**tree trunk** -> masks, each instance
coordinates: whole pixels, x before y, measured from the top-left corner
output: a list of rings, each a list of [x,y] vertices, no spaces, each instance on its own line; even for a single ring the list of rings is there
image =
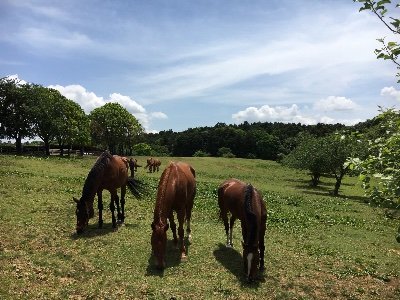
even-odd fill
[[[345,170],[341,170],[339,175],[337,175],[335,174],[336,181],[335,186],[333,193],[334,196],[338,196],[339,195],[339,191],[341,184],[342,178],[343,178],[345,174]]]
[[[16,150],[17,154],[22,154],[22,137],[18,134],[16,138]]]
[[[311,181],[311,185],[314,187],[318,186],[318,185],[320,181],[320,174],[318,173],[312,173],[311,176],[312,177]]]
[[[44,140],[45,154],[46,156],[50,156],[50,144],[48,139],[44,139],[43,142]]]

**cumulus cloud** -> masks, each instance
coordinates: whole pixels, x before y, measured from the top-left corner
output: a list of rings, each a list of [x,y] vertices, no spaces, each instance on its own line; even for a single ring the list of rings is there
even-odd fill
[[[6,78],[14,80],[17,80],[19,84],[21,84],[22,85],[27,83],[26,81],[19,78],[18,74],[12,74],[14,75],[10,75],[6,76]]]
[[[331,116],[319,114],[321,111],[334,113],[336,111],[351,111],[357,107],[356,103],[344,97],[328,96],[330,97],[316,101],[310,109],[306,106],[301,109],[298,105],[294,104],[290,106],[274,106],[264,105],[259,108],[253,107],[249,107],[232,115],[232,117],[236,123],[241,123],[245,121],[252,122],[272,122],[295,123],[299,123],[307,125],[314,125],[318,123],[333,124],[339,123],[347,125],[353,125],[363,120],[360,119],[339,119]]]
[[[328,98],[322,99],[319,100],[314,103],[314,109],[320,111],[335,111],[352,110],[356,108],[357,107],[355,103],[350,99],[344,97],[330,96]]]
[[[398,101],[400,101],[400,91],[395,89],[392,85],[391,87],[385,87],[381,90],[380,95],[383,96],[389,97],[394,99]]]
[[[114,93],[110,94],[108,99],[98,96],[93,92],[87,91],[83,86],[79,85],[70,85],[66,86],[56,85],[51,85],[47,87],[57,90],[63,95],[67,98],[74,101],[78,103],[86,113],[90,113],[94,108],[100,107],[109,102],[118,103],[128,110],[131,114],[135,116],[142,125],[147,132],[153,132],[155,131],[150,129],[151,124],[151,120],[158,119],[166,119],[167,115],[161,112],[152,112],[148,113],[145,108],[130,97],[123,95],[119,93]]]
[[[316,121],[310,118],[305,117],[300,114],[299,108],[295,103],[289,107],[281,106],[274,106],[265,105],[259,108],[253,107],[249,107],[244,110],[239,112],[232,115],[232,117],[235,121],[240,123],[244,121],[253,122],[273,122],[296,123],[301,123],[310,125],[316,123]]]

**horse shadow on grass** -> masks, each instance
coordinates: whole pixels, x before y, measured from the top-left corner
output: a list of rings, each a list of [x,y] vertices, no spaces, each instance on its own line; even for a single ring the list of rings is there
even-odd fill
[[[120,229],[119,228],[125,227],[130,228],[135,228],[139,226],[136,224],[125,224],[127,223],[120,224],[115,228],[112,227],[112,223],[104,223],[102,227],[103,228],[99,228],[97,223],[93,223],[95,224],[89,224],[83,233],[79,234],[75,232],[73,232],[70,236],[71,240],[84,239],[88,239],[106,235],[111,233],[116,232]]]
[[[259,272],[258,278],[254,281],[249,283],[244,273],[243,268],[243,261],[241,253],[235,249],[231,247],[227,247],[227,246],[219,242],[217,250],[216,248],[213,253],[216,259],[221,265],[235,276],[242,286],[255,288],[259,288],[260,282],[265,282],[265,275],[260,273]]]
[[[146,269],[146,273],[145,276],[154,276],[163,277],[166,269],[175,267],[182,263],[186,263],[181,261],[181,254],[179,248],[177,248],[172,240],[167,240],[166,254],[165,256],[166,266],[164,270],[161,270],[156,267],[156,259],[152,252],[149,254],[148,265]],[[185,237],[185,243],[187,255],[188,259],[189,259],[190,242]]]

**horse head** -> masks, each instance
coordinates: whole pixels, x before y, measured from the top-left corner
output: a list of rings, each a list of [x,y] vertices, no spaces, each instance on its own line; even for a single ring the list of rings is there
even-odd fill
[[[164,224],[161,222],[156,223],[156,222],[151,223],[152,233],[151,240],[152,250],[157,261],[157,268],[162,269],[164,269],[166,265],[165,261],[165,257],[167,240],[167,236],[166,232],[169,228],[169,224]]]
[[[77,234],[79,234],[83,232],[88,225],[89,217],[89,213],[85,202],[81,200],[83,199],[82,198],[79,200],[74,197],[73,199],[76,203],[76,213],[77,221],[76,230]]]
[[[247,276],[247,281],[251,282],[255,280],[257,275],[259,262],[260,259],[259,254],[258,245],[249,245],[242,242],[243,252],[244,271]]]

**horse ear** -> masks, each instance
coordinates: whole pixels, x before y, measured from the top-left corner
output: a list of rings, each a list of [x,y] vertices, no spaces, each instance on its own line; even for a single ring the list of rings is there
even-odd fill
[[[168,222],[165,226],[164,231],[167,231],[169,229],[169,225]]]
[[[77,198],[73,197],[73,201],[77,203],[79,203],[79,200]]]

